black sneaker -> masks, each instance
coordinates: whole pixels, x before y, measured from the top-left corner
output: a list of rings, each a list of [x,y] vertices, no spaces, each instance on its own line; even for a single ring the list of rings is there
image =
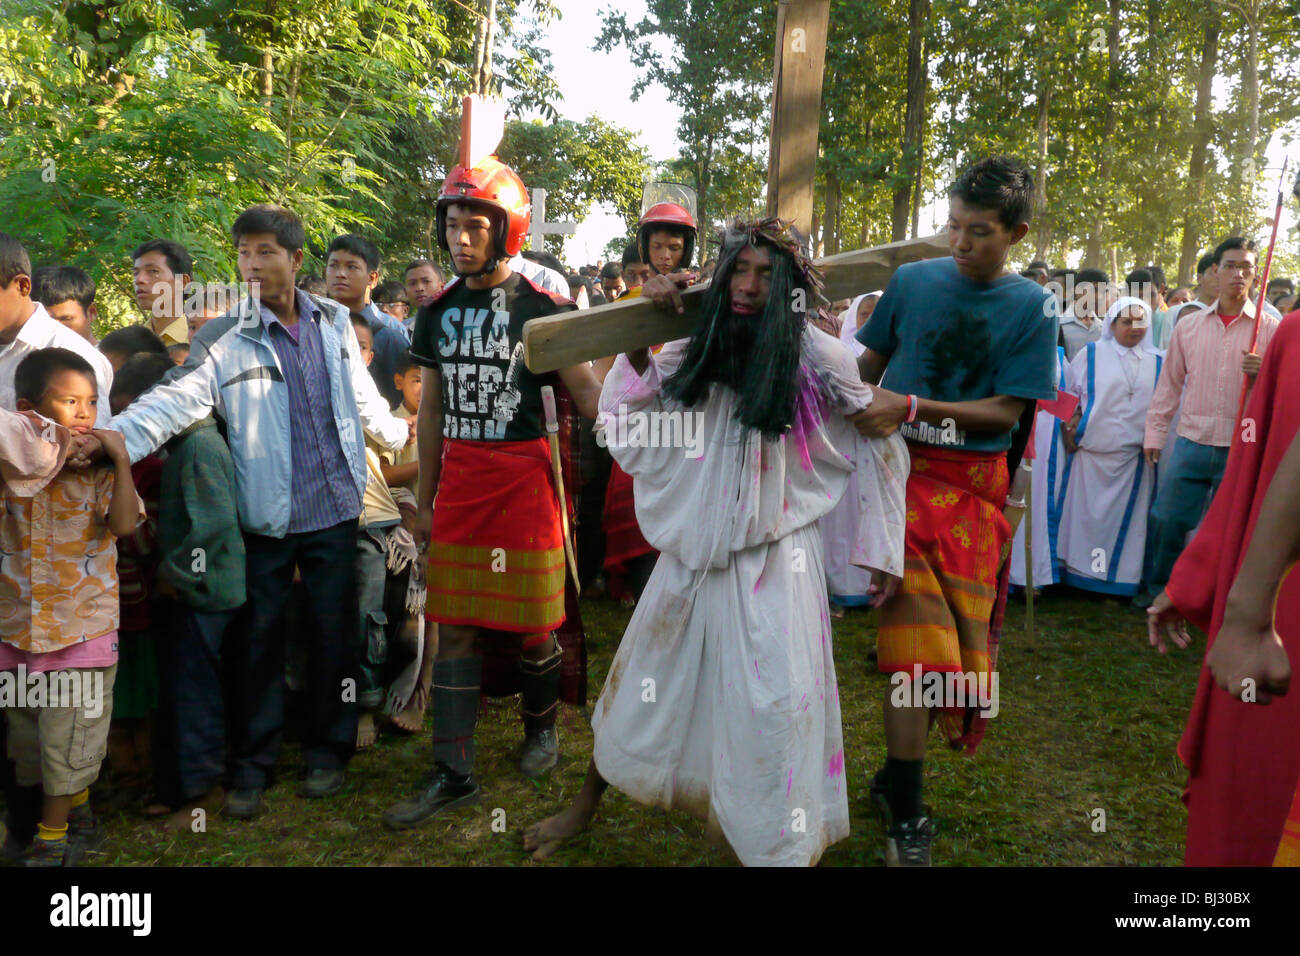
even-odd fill
[[[300,795],[306,798],[313,799],[320,798],[332,795],[342,790],[345,782],[344,771],[340,769],[324,768],[316,768],[309,771],[305,781],[299,791]]]
[[[263,805],[262,790],[254,788],[230,790],[225,793],[222,810],[222,814],[227,817],[240,820],[251,820],[261,812]]]
[[[930,849],[933,838],[933,826],[930,818],[923,816],[901,821],[890,827],[886,850],[886,866],[909,867],[927,867],[931,866]]]
[[[477,804],[481,798],[481,789],[471,775],[458,776],[439,763],[431,775],[421,785],[419,792],[411,799],[400,802],[389,808],[383,815],[383,824],[390,829],[399,830],[411,828],[423,823],[441,811]]]

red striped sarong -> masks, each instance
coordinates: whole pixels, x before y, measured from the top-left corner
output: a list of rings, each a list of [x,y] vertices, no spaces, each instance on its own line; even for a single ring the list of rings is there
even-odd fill
[[[547,439],[516,442],[487,442],[445,439],[428,556],[427,619],[439,623],[531,634],[555,630],[564,622],[566,566],[558,500],[552,479]]]
[[[1004,452],[983,453],[938,448],[909,441],[911,468],[906,488],[907,509],[903,582],[898,594],[882,607],[877,642],[878,665],[881,672],[930,672],[984,675],[991,689],[1006,586],[1005,575],[999,575],[1003,546],[1010,537],[1010,527],[1002,513],[1008,490],[1008,471]],[[982,736],[986,719],[979,715],[979,707],[941,707],[939,716],[951,745],[972,752]]]
[[[611,594],[621,586],[621,578],[626,569],[626,562],[647,554],[655,554],[655,549],[645,540],[636,517],[633,484],[633,479],[615,461],[612,465],[606,492],[603,518],[606,541],[604,564],[610,579]]]

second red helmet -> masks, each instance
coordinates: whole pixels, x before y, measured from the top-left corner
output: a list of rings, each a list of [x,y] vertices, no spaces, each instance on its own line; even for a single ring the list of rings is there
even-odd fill
[[[684,267],[691,262],[697,229],[696,223],[687,209],[680,205],[668,202],[662,202],[652,205],[642,216],[638,225],[638,248],[643,262],[649,263],[649,234],[654,226],[678,227],[672,231],[680,231],[685,241],[681,263]]]

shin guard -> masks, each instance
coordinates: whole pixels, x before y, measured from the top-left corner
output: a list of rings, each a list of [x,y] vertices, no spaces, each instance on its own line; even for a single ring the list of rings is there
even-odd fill
[[[522,684],[522,715],[525,733],[529,735],[555,726],[558,709],[562,654],[557,650],[555,654],[542,661],[521,660],[519,664]]]
[[[430,704],[432,711],[433,739],[433,756],[435,763],[441,763],[454,773],[464,776],[472,773],[475,756],[475,729],[480,703],[481,658],[475,657],[447,660],[435,660],[433,668]]]

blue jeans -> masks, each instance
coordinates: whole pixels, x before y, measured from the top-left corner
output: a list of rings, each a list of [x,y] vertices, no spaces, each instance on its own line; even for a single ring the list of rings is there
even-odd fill
[[[1150,516],[1148,538],[1144,561],[1144,585],[1153,597],[1163,590],[1182,551],[1188,534],[1200,521],[1223,476],[1230,448],[1198,444],[1180,436],[1176,438],[1167,463],[1161,465],[1169,470],[1164,487],[1159,491]]]
[[[222,656],[226,630],[240,611],[197,612],[176,601],[160,601],[156,607],[167,623],[166,631],[156,643],[160,669],[159,707],[153,736],[155,788],[160,801],[175,808],[199,797],[221,783],[224,775],[225,738],[225,696],[223,690]]]
[[[271,782],[283,735],[286,633],[281,621],[297,565],[307,597],[303,628],[307,649],[306,697],[307,727],[302,753],[307,770],[343,768],[356,748],[358,665],[356,563],[357,521],[355,517],[325,529],[277,538],[245,534],[247,605],[228,638],[232,668],[230,775],[232,789],[263,789]]]

